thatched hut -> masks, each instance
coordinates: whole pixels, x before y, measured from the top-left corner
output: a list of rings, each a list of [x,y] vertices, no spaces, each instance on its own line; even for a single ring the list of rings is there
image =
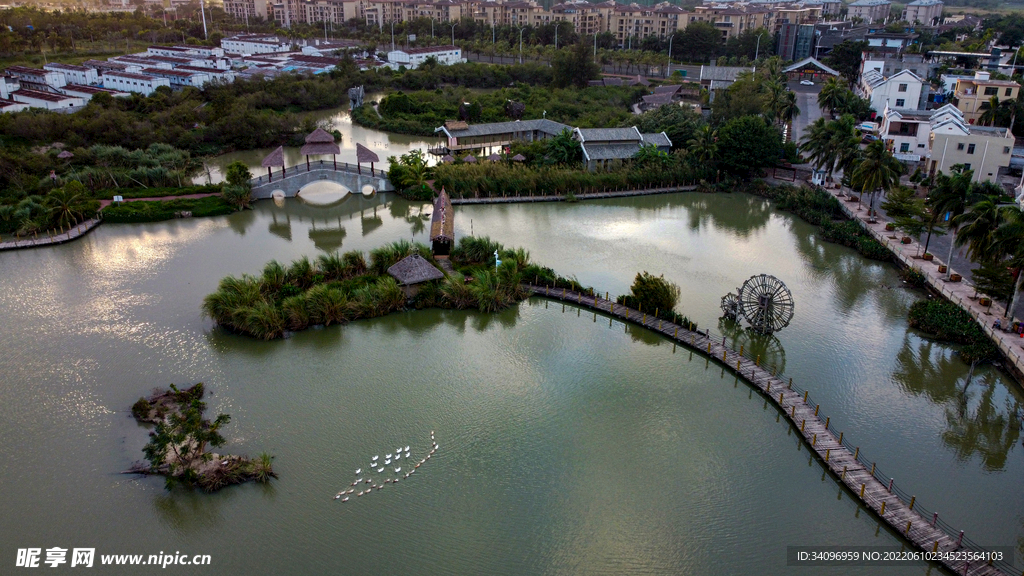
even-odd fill
[[[332,155],[332,160],[334,164],[334,169],[337,169],[336,160],[336,155],[340,152],[340,148],[335,142],[334,136],[321,128],[318,128],[305,138],[305,145],[301,148],[300,153],[306,157],[307,171],[310,169],[309,155]]]
[[[388,268],[387,273],[396,279],[408,299],[415,296],[421,283],[444,278],[444,274],[427,260],[418,254],[412,254]]]
[[[437,258],[447,259],[455,242],[454,227],[454,213],[451,201],[443,187],[434,203],[430,231],[430,238],[433,255]]]

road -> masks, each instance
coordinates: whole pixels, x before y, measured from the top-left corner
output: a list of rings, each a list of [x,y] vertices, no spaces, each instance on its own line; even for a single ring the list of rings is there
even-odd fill
[[[788,82],[789,89],[797,94],[797,106],[800,110],[800,114],[794,118],[792,124],[794,133],[792,139],[798,142],[803,136],[808,126],[823,115],[822,111],[817,103],[817,98],[821,87],[819,82],[812,86],[806,86],[802,85],[798,82]]]

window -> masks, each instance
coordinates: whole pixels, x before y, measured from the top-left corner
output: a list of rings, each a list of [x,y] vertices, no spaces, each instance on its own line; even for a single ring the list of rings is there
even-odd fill
[[[1012,88],[1006,88],[1005,91],[1005,96],[1010,97],[1012,96]]]
[[[969,163],[964,163],[963,165],[965,170],[970,170],[971,168],[971,164]]]
[[[1010,154],[1011,152],[1011,148],[1007,146],[1003,148],[1003,154]]]
[[[904,107],[905,105],[905,99],[897,99],[896,102],[895,106],[898,107]]]
[[[907,92],[908,88],[908,84],[903,83],[905,84],[899,84],[898,87],[898,92]]]
[[[909,143],[903,142],[905,143],[901,143],[900,148],[900,152],[909,152]]]
[[[964,150],[965,146],[964,143],[958,143],[957,146],[957,150],[960,151]]]
[[[975,144],[971,143],[973,144],[969,144],[967,148],[967,153],[970,154],[974,154],[975,150]]]
[[[986,87],[984,90],[984,95],[987,96],[993,96],[998,94],[998,88],[996,87]]]

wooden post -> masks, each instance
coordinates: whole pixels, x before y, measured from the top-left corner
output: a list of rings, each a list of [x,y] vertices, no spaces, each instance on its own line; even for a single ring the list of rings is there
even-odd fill
[[[272,168],[268,166],[267,168],[268,172],[268,183],[271,182],[272,182]]]
[[[739,372],[740,368],[740,360],[737,360],[736,367],[737,372]]]
[[[886,503],[883,499],[881,506],[880,515],[884,516],[885,512],[885,509]]]
[[[936,526],[938,514],[939,513],[935,512],[933,514],[933,519],[931,524],[934,528]]]
[[[862,499],[864,498],[865,484],[862,483],[861,489],[860,492],[860,498]]]
[[[678,339],[678,327],[676,327],[674,334],[674,338],[677,339]]]
[[[840,445],[842,445],[843,437],[843,432],[840,433],[839,441]]]
[[[782,393],[780,392],[779,404],[781,405],[783,401],[784,393]]]
[[[741,346],[740,355],[742,356],[744,352],[744,346],[742,343]]]
[[[770,393],[771,389],[771,381],[769,380],[767,384],[766,392],[769,393]]]
[[[890,478],[890,481],[888,485],[888,490],[891,494],[894,480],[894,478]]]
[[[912,511],[916,500],[916,495],[912,495],[911,501],[910,501],[909,505],[909,509]]]
[[[310,171],[309,156],[307,155],[305,156],[307,168],[307,172]]]
[[[806,419],[803,419],[801,425],[801,431],[804,431],[806,422]]]
[[[841,477],[841,480],[845,480],[845,475],[847,470],[847,466],[844,466],[843,469]]]
[[[827,462],[829,461],[830,453],[830,449],[828,449],[826,450],[825,461]]]
[[[795,410],[796,406],[794,404],[791,408],[791,418],[795,418]]]
[[[711,344],[709,341],[708,346],[708,354],[712,353],[711,352]]]
[[[905,534],[909,535],[909,532],[911,528],[912,522],[913,521],[908,521],[907,524],[906,531],[905,529]]]
[[[727,351],[723,350],[723,362],[726,361],[726,352]]]
[[[828,417],[827,416],[825,425],[826,429],[828,429],[830,421],[830,417]]]
[[[855,448],[855,459],[856,461],[859,455],[859,446]]]
[[[937,552],[938,543],[937,539],[933,544],[933,548],[932,552],[934,553]]]
[[[804,397],[804,401],[806,404],[807,400],[809,391],[805,391]]]
[[[816,446],[816,439],[817,437],[816,432],[814,435],[813,433],[812,446]]]
[[[816,407],[814,415],[817,416],[818,416],[819,408],[820,410],[820,405],[816,405]]]

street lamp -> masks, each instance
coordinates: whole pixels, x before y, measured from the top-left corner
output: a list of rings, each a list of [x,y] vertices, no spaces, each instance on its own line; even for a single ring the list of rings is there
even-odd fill
[[[523,42],[523,33],[525,30],[525,26],[521,26],[520,29],[519,55],[519,63],[522,64],[523,62],[522,52]]]
[[[558,31],[560,23],[560,21],[556,21],[555,24],[555,34],[554,47],[557,52],[558,44]]]
[[[457,22],[453,24],[450,24],[451,30],[451,38],[452,46],[455,46],[454,31],[455,27],[459,24]]]
[[[674,37],[674,33],[670,34],[670,38],[668,50],[668,60],[665,77],[666,79],[670,76],[671,72],[671,59],[672,44]]]
[[[761,38],[764,33],[765,32],[762,32],[758,34],[757,41],[755,49],[755,56],[754,61],[756,62],[758,58],[759,50],[759,43]]]
[[[392,19],[390,23],[391,25],[391,35],[392,51],[395,51],[394,29],[394,20]]]

